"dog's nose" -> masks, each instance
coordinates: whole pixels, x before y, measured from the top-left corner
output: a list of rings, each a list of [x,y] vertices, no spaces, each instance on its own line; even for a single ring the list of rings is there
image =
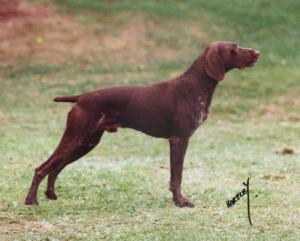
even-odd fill
[[[256,57],[259,57],[260,55],[260,51],[256,50],[254,50],[254,53]]]

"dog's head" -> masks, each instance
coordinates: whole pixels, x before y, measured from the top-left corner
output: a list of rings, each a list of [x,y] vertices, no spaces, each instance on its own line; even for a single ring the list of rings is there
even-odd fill
[[[215,79],[220,81],[224,79],[224,74],[229,70],[235,68],[244,69],[242,68],[250,67],[254,66],[258,59],[260,54],[258,50],[247,48],[241,48],[236,44],[232,42],[226,41],[218,41],[211,43],[208,47],[206,51],[205,60],[205,69],[207,74],[211,77]]]

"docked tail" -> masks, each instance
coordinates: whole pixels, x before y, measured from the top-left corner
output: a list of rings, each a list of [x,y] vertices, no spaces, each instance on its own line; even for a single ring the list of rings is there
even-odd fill
[[[53,100],[56,102],[69,102],[73,103],[77,102],[78,98],[79,100],[80,95],[76,96],[63,96],[57,97]]]

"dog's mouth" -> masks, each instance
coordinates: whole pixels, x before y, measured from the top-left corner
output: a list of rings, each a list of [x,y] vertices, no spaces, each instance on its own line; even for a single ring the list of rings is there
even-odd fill
[[[244,66],[239,67],[238,69],[242,70],[246,68],[249,68],[255,66],[258,61],[259,57],[258,55],[257,57],[256,57],[249,63]]]
[[[247,62],[244,66],[240,66],[239,69],[249,68],[254,66],[258,61],[260,54],[260,52],[256,50],[252,50],[251,57],[252,57],[250,61]]]
[[[257,63],[258,59],[258,57],[254,59],[248,66],[248,67],[252,67]]]

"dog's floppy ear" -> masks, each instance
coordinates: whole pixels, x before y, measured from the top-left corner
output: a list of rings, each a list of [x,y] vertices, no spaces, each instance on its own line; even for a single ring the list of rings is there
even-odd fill
[[[211,77],[219,81],[223,80],[224,78],[225,70],[224,65],[216,49],[214,48],[210,48],[207,52],[205,58],[205,69],[207,74]]]

